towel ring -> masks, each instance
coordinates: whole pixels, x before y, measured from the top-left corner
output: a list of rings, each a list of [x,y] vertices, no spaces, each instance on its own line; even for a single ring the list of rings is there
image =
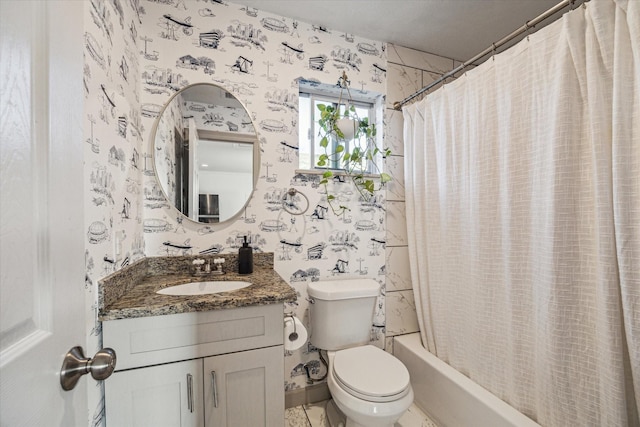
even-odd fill
[[[284,210],[288,213],[292,215],[303,215],[308,210],[309,206],[309,200],[305,194],[299,191],[294,188],[290,188],[284,195],[282,198],[282,206]],[[306,205],[304,209],[300,209],[295,203],[294,196],[299,193],[304,199],[306,201]]]

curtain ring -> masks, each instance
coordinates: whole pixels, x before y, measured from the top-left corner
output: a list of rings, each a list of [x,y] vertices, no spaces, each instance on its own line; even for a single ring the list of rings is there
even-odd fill
[[[531,21],[527,20],[525,24],[525,28],[527,36],[526,37],[527,41],[529,41],[530,33],[530,31],[529,30],[533,27],[528,23]]]
[[[492,60],[495,61],[496,47],[495,43],[496,42],[492,43]]]

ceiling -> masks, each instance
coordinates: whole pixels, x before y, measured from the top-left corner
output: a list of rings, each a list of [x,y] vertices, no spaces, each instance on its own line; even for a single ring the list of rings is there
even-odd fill
[[[331,30],[344,32],[374,40],[391,43],[463,61],[467,60],[560,2],[560,0],[240,0],[243,5],[315,25],[324,26]]]

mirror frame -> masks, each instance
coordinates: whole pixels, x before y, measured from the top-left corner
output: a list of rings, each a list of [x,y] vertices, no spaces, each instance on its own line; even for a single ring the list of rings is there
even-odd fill
[[[150,147],[152,154],[152,161],[154,173],[154,177],[163,194],[163,196],[172,210],[191,223],[200,226],[206,226],[215,229],[225,227],[239,218],[253,197],[256,189],[260,170],[260,139],[257,128],[250,112],[244,103],[231,92],[224,87],[218,84],[206,82],[199,82],[197,83],[189,84],[173,94],[164,104],[154,121],[150,134]],[[186,215],[175,206],[169,199],[166,191],[159,178],[156,163],[156,139],[158,127],[162,116],[175,98],[188,89],[203,85],[212,86],[224,90],[232,95],[235,99],[244,109],[251,121],[255,134],[255,141],[253,145],[253,187],[250,195],[240,209],[233,215],[225,220],[214,223],[208,223],[196,221]]]

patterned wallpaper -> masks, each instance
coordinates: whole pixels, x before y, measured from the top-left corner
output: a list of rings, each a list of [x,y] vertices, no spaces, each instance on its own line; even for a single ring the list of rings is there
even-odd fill
[[[245,234],[256,251],[275,252],[275,269],[299,292],[298,302],[284,308],[308,323],[306,283],[323,278],[370,277],[384,284],[385,262],[385,201],[382,195],[363,203],[349,183],[334,180],[332,190],[351,210],[338,217],[330,213],[319,175],[296,173],[298,158],[298,78],[334,84],[344,69],[348,75],[353,89],[385,93],[386,44],[237,5],[215,0],[86,0],[85,5],[85,120],[85,180],[87,327],[87,354],[101,347],[100,323],[96,320],[97,280],[144,256],[199,254],[237,251]],[[180,88],[198,82],[216,83],[230,91],[247,107],[259,136],[261,151],[260,177],[252,198],[239,217],[219,229],[185,221],[167,204],[153,174],[151,136],[154,121],[163,104]],[[309,346],[286,356],[284,385],[287,390],[305,387],[304,363],[317,375],[320,366],[316,349]],[[100,383],[89,395],[91,425],[102,425],[104,416]],[[382,287],[372,330],[372,341],[382,347],[384,331],[384,291]],[[307,211],[295,216],[282,209],[282,198],[292,186],[302,193],[291,200]]]
[[[188,115],[193,116],[197,128],[202,129],[221,132],[232,132],[238,135],[254,137],[255,133],[251,119],[243,108],[233,107],[214,104],[214,105],[189,101],[184,104]]]
[[[275,269],[300,293],[297,304],[285,307],[285,312],[294,313],[307,324],[307,301],[306,284],[313,279],[342,277],[372,277],[384,284],[385,204],[383,197],[364,203],[359,200],[356,190],[348,183],[332,182],[333,190],[352,210],[337,218],[330,212],[317,175],[296,174],[298,163],[298,78],[334,84],[344,69],[347,73],[353,89],[385,93],[386,44],[334,31],[231,3],[213,1],[144,1],[140,34],[141,104],[156,112],[175,91],[187,85],[202,82],[215,83],[229,90],[247,107],[259,136],[261,151],[260,175],[257,186],[247,207],[235,221],[220,229],[183,220],[172,210],[145,195],[155,195],[156,179],[143,169],[143,229],[146,256],[199,254],[237,251],[245,234],[256,251],[275,252]],[[285,362],[285,388],[289,390],[306,386],[303,365],[307,363],[313,373],[321,371],[317,351],[310,346],[287,355]],[[292,215],[282,209],[282,198],[292,186],[308,197],[308,208],[304,215]],[[382,290],[371,338],[379,345],[383,346],[384,302]],[[143,156],[148,157],[152,151],[150,144],[154,117],[143,116]],[[303,196],[297,195],[297,202],[304,209],[307,203]]]
[[[101,326],[97,319],[97,280],[146,255],[142,230],[142,172],[144,165],[142,142],[144,128],[140,108],[140,31],[142,17],[138,0],[89,0],[84,2],[84,27],[85,63],[84,67],[85,113],[82,125],[85,130],[85,206],[86,244],[85,258],[86,268],[87,344],[87,354],[94,354],[101,346]],[[92,426],[102,425],[104,416],[102,383],[95,383],[95,388],[89,388],[89,419]]]

